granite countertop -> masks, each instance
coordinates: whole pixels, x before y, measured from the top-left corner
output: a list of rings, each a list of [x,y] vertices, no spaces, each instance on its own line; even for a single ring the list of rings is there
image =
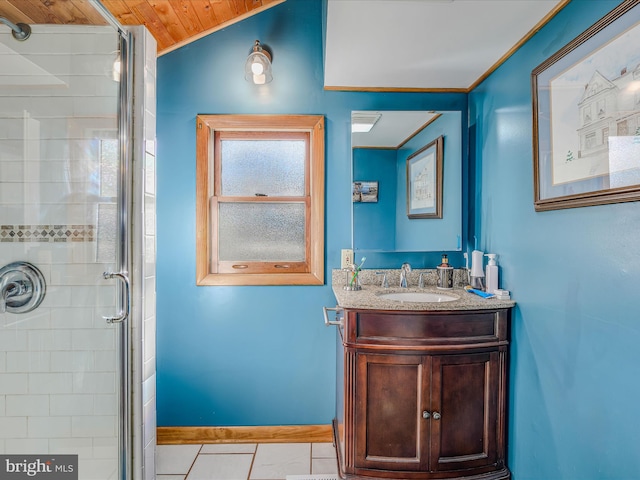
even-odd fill
[[[364,285],[360,291],[350,291],[344,290],[342,285],[333,285],[333,291],[340,307],[359,309],[424,311],[445,310],[467,310],[509,308],[515,305],[514,300],[499,300],[495,297],[487,299],[468,292],[461,288],[455,288],[451,290],[442,290],[429,286],[422,288],[383,288],[378,286]],[[442,302],[408,302],[384,299],[380,297],[381,294],[398,292],[427,292],[458,297],[458,300]]]
[[[410,284],[409,288],[402,288],[395,286],[384,288],[379,285],[379,278],[371,277],[367,278],[368,283],[363,283],[361,290],[353,291],[344,290],[344,274],[334,272],[332,287],[335,296],[340,307],[358,309],[390,310],[427,311],[475,310],[484,309],[511,308],[516,305],[514,300],[499,300],[495,297],[486,299],[466,291],[460,286],[455,287],[451,290],[442,290],[437,288],[429,282],[422,288]],[[443,294],[458,297],[457,300],[442,302],[406,302],[381,298],[380,294],[400,292],[427,292],[437,294]],[[394,286],[397,282],[390,282]]]

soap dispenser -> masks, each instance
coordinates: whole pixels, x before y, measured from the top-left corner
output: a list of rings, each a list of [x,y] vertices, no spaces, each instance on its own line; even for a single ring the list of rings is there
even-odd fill
[[[498,278],[499,274],[498,267],[496,261],[497,254],[486,254],[489,260],[486,269],[486,290],[487,292],[495,294],[498,289]]]
[[[437,289],[453,289],[453,273],[454,269],[448,262],[448,257],[445,253],[442,256],[441,264],[436,267],[438,276],[437,283]]]
[[[470,283],[472,288],[484,291],[485,289],[485,278],[483,266],[483,262],[484,252],[477,250],[472,250],[472,263],[470,277]]]

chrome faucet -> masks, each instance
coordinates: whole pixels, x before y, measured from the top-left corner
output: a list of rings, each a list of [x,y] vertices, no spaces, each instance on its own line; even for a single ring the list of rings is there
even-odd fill
[[[401,267],[400,278],[400,287],[405,288],[409,287],[408,286],[407,279],[407,274],[411,271],[411,267],[409,263],[403,263]]]
[[[24,281],[12,278],[12,275],[5,275],[0,282],[0,313],[5,313],[7,310],[7,304],[10,299],[15,300],[21,300],[26,294],[30,292],[27,285]]]
[[[32,264],[25,262],[14,262],[0,268],[0,314],[9,313],[25,313],[30,311],[37,307],[42,301],[44,297],[46,289],[44,278],[39,270]]]

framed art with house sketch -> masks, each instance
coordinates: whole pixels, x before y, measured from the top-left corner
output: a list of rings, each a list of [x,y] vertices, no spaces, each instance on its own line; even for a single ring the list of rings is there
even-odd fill
[[[442,218],[443,188],[443,165],[444,137],[440,136],[408,157],[406,163],[407,215],[409,219],[426,218]]]
[[[640,200],[640,48],[640,0],[631,0],[623,3],[532,71],[533,121],[534,202],[536,211],[551,210]]]

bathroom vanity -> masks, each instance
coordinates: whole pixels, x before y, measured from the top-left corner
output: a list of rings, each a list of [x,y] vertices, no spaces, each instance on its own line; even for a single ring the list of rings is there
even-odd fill
[[[342,315],[337,337],[337,413],[334,422],[334,433],[341,477],[349,479],[472,479],[493,480],[511,478],[505,463],[508,335],[511,309],[515,302],[476,298],[461,289],[453,291],[458,300],[440,303],[399,302],[385,299],[379,294],[389,291],[368,285],[358,292],[346,292],[336,285],[334,289]]]

